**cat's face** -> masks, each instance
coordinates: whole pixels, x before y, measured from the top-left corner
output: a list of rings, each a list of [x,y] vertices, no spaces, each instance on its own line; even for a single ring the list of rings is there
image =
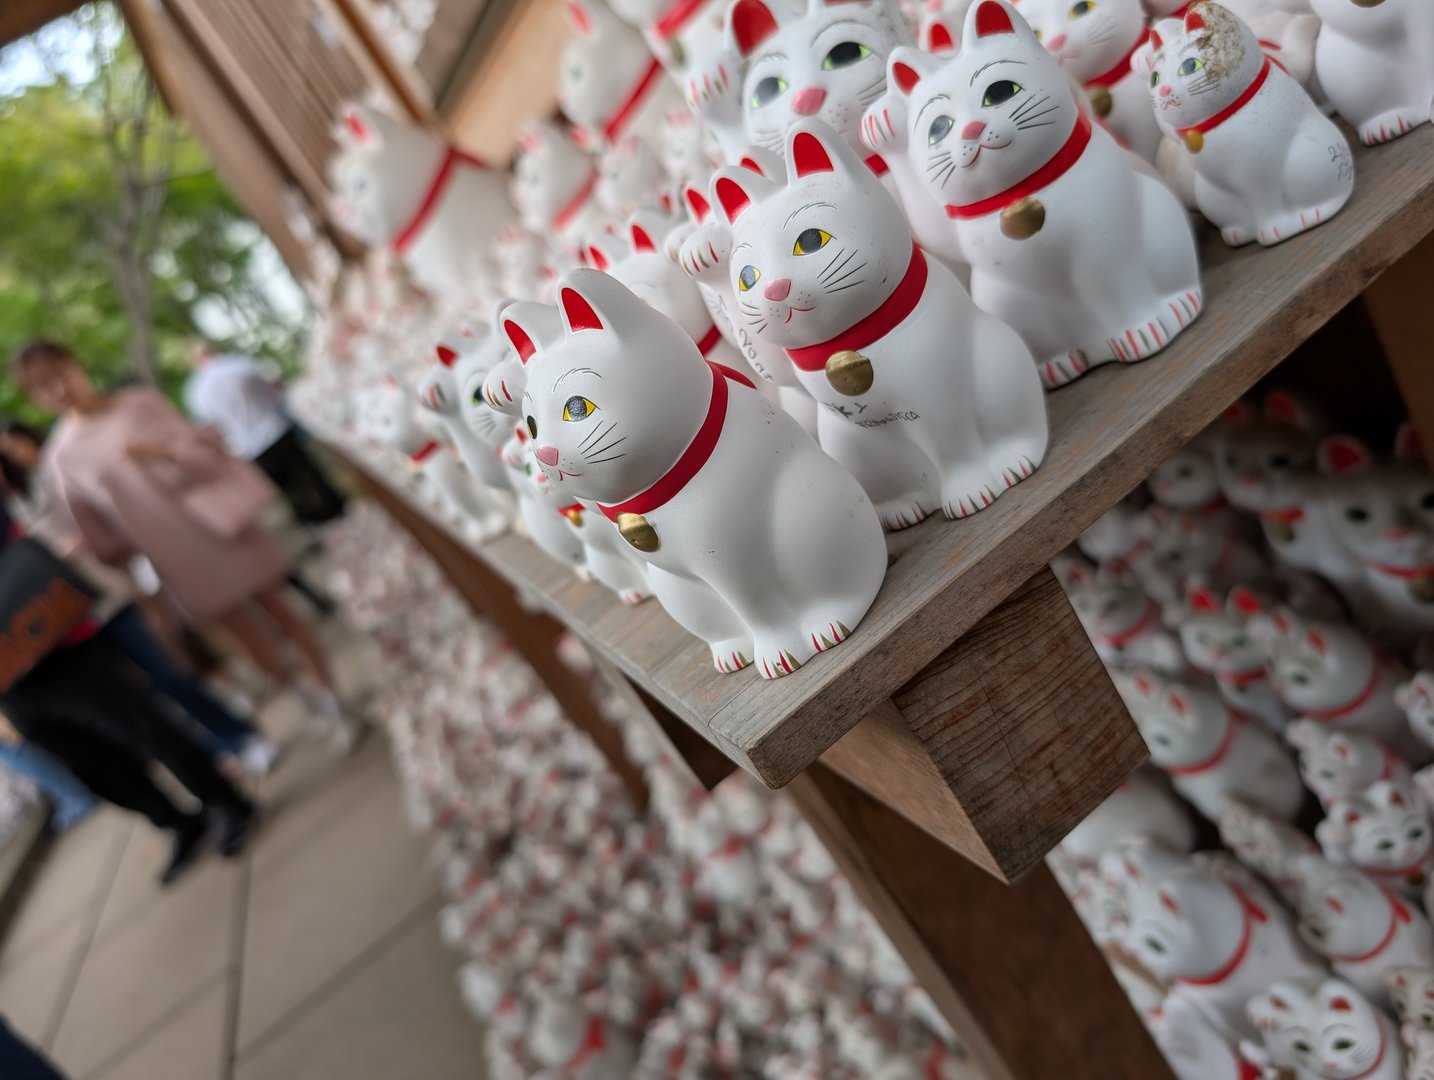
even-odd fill
[[[1080,621],[1090,635],[1095,636],[1117,634],[1136,624],[1146,614],[1148,602],[1143,592],[1131,581],[1098,574],[1089,580],[1067,585],[1067,595]]]
[[[671,108],[665,116],[658,146],[658,155],[665,174],[673,183],[705,182],[713,166],[708,157],[705,129],[695,113],[683,106]]]
[[[1204,671],[1222,673],[1242,673],[1261,670],[1266,658],[1264,649],[1248,631],[1248,615],[1232,603],[1222,606],[1217,597],[1203,589],[1192,589],[1187,597],[1187,607],[1179,628],[1181,643],[1191,664]]]
[[[1366,564],[1397,569],[1424,569],[1434,563],[1434,479],[1423,468],[1404,463],[1376,464],[1368,450],[1356,440],[1336,436],[1319,444],[1319,465],[1328,478],[1322,486],[1323,501],[1331,527],[1340,542]]]
[[[576,498],[616,504],[651,486],[687,447],[708,411],[712,393],[712,374],[687,333],[651,308],[615,279],[595,270],[578,269],[559,281],[559,324],[555,326],[528,305],[509,307],[502,319],[503,328],[522,361],[526,382],[521,398],[523,425],[532,439],[538,464],[553,485]]]
[[[1247,426],[1235,427],[1223,432],[1215,459],[1220,486],[1227,499],[1237,507],[1253,512],[1281,510],[1297,506],[1304,500],[1303,480],[1314,467],[1315,441],[1300,429],[1286,424],[1255,421]]]
[[[1221,495],[1213,459],[1206,450],[1193,444],[1188,444],[1154,469],[1146,482],[1153,497],[1163,506],[1176,511],[1194,511],[1209,505]]]
[[[1292,742],[1298,740],[1300,769],[1308,785],[1320,794],[1351,794],[1363,789],[1380,775],[1384,767],[1383,750],[1375,741],[1359,734],[1337,732],[1316,721],[1304,720],[1296,733],[1288,733]]]
[[[554,218],[593,175],[593,165],[587,154],[577,146],[563,129],[548,121],[535,121],[525,126],[519,137],[520,154],[514,163],[510,195],[526,227],[542,237],[551,236]]]
[[[912,260],[912,238],[899,207],[847,143],[820,122],[806,121],[794,127],[787,142],[787,173],[785,186],[742,167],[720,169],[711,188],[720,213],[732,227],[730,281],[743,321],[756,335],[780,347],[798,347],[831,339],[876,309],[895,289]]]
[[[1148,82],[1151,101],[1160,124],[1168,130],[1194,126],[1227,109],[1253,83],[1266,59],[1252,30],[1219,4],[1199,4],[1186,13],[1183,24],[1170,19],[1159,24],[1150,41]]]
[[[1231,721],[1223,705],[1211,690],[1191,685],[1163,685],[1154,681],[1152,691],[1146,694],[1136,693],[1136,698],[1131,704],[1131,713],[1151,752],[1152,759],[1157,765],[1178,767],[1205,760],[1219,746]]]
[[[1319,624],[1277,639],[1271,646],[1270,676],[1273,689],[1295,710],[1318,709],[1341,705],[1353,699],[1368,682],[1375,660],[1369,647],[1352,628],[1332,624]]]
[[[1074,129],[1079,114],[1069,79],[1014,8],[1000,0],[981,0],[968,11],[961,52],[943,60],[906,48],[893,53],[890,66],[891,83],[909,99],[906,108],[909,151],[945,203],[970,204],[1003,191],[1036,171],[1055,156]]]
[[[1431,849],[1431,829],[1425,814],[1412,794],[1386,782],[1378,782],[1370,788],[1363,798],[1334,804],[1330,810],[1330,819],[1337,819],[1348,856],[1355,865],[1365,869],[1402,870],[1419,867]]]
[[[827,123],[855,149],[859,149],[858,126],[862,113],[885,91],[887,57],[896,46],[910,43],[910,33],[898,11],[886,0],[810,0],[805,14],[792,15],[773,0],[737,0],[727,15],[728,44],[747,62],[740,95],[746,132],[753,145],[779,152],[792,126],[813,117]]]
[[[1188,514],[1173,513],[1161,507],[1151,507],[1146,516],[1145,534],[1156,557],[1182,579],[1202,574],[1214,568],[1224,556],[1231,538],[1222,524]]]
[[[336,222],[353,235],[370,244],[386,243],[395,232],[401,211],[397,204],[404,186],[396,172],[403,164],[394,156],[385,154],[385,138],[396,125],[375,111],[355,104],[345,108],[333,132],[337,148],[328,165],[331,196],[330,207]]]
[[[1131,50],[1132,46],[1145,33],[1145,15],[1139,0],[1014,0],[1017,9],[1030,26],[1043,46],[1055,56],[1063,68],[1078,82],[1084,84],[1110,71]]]
[[[1259,1028],[1267,1049],[1279,1064],[1329,1080],[1345,1080],[1366,1075],[1378,1064],[1381,1055],[1390,1050],[1374,1009],[1351,985],[1335,979],[1326,979],[1316,987],[1312,982],[1277,982],[1270,990],[1250,1000],[1249,1012]]]
[[[1353,867],[1333,864],[1317,853],[1303,853],[1292,856],[1287,866],[1296,883],[1294,906],[1300,932],[1319,952],[1328,955],[1353,955],[1367,935],[1370,916],[1387,913],[1388,900],[1378,886]]]
[[[639,136],[627,136],[605,150],[598,159],[598,178],[595,195],[599,203],[608,214],[617,220],[625,220],[640,209],[657,205],[660,199],[664,176],[661,164],[652,149]]]
[[[1101,562],[1126,556],[1131,549],[1141,542],[1136,530],[1139,511],[1129,504],[1120,503],[1097,519],[1078,539],[1078,546],[1089,557]]]
[[[1130,923],[1124,935],[1125,943],[1152,972],[1163,978],[1202,973],[1209,969],[1211,948],[1219,948],[1214,939],[1215,927],[1232,918],[1238,927],[1241,915],[1233,896],[1227,886],[1204,872],[1180,872],[1156,885],[1140,883],[1126,889]]]
[[[376,437],[387,446],[405,453],[414,452],[425,439],[417,423],[415,415],[415,402],[409,389],[392,375],[386,375],[377,388],[373,399],[374,405],[373,420]]]

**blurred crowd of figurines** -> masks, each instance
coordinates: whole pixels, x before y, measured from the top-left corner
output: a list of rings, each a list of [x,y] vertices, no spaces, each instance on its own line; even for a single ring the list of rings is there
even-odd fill
[[[1388,445],[1375,447],[1340,433],[1310,402],[1276,389],[1240,403],[1154,471],[1138,491],[1100,519],[1053,567],[1149,748],[1152,760],[1071,834],[1051,857],[1051,864],[1182,1080],[1411,1078],[1434,1074],[1434,666],[1434,481],[1411,425],[1403,424]]]
[[[1202,213],[1230,244],[1276,243],[1330,219],[1351,195],[1355,170],[1334,110],[1374,144],[1428,121],[1434,76],[1434,7],[1418,0],[1230,0],[1229,5],[1130,0],[571,0],[557,95],[566,121],[537,120],[524,127],[512,171],[491,168],[426,132],[355,102],[334,123],[333,217],[371,247],[367,265],[341,274],[299,400],[311,421],[389,458],[458,527],[479,542],[517,520],[543,551],[636,604],[652,597],[708,647],[716,669],[783,677],[857,630],[885,574],[884,531],[976,515],[1039,468],[1048,443],[1044,395],[1102,364],[1146,361],[1179,335],[1203,310],[1194,221]]]
[[[348,617],[375,638],[382,661],[373,713],[385,718],[408,818],[434,841],[432,862],[448,897],[439,919],[443,938],[467,959],[457,978],[464,1002],[485,1023],[489,1077],[504,1080],[541,1076],[605,1080],[760,1077],[776,1080],[976,1080],[979,1075],[939,1014],[790,802],[737,772],[708,793],[638,718],[595,684],[598,698],[651,787],[650,805],[639,812],[591,742],[568,724],[532,669],[455,596],[432,561],[375,509],[361,506],[327,538]],[[589,666],[581,647],[570,641],[564,657],[579,673]]]

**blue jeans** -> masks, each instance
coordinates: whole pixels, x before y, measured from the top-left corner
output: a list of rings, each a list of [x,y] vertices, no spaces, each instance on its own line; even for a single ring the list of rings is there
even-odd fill
[[[237,754],[245,742],[259,734],[253,722],[235,715],[207,690],[197,678],[177,667],[149,629],[137,607],[129,604],[106,623],[98,635],[117,648],[148,675],[155,691],[175,705],[208,736],[208,740],[220,753]]]
[[[97,801],[94,795],[62,765],[43,751],[26,743],[15,745],[0,741],[0,763],[35,783],[50,801],[54,809],[55,827],[61,831],[93,811]]]

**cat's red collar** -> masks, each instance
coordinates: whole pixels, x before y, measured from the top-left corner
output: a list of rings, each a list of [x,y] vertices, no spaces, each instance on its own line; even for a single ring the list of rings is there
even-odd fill
[[[1087,112],[1078,109],[1076,122],[1070,135],[1055,155],[1036,171],[1003,192],[969,204],[946,204],[946,214],[953,219],[966,220],[994,213],[1019,200],[1040,191],[1063,175],[1079,160],[1089,143],[1092,133],[1092,122]]]
[[[594,169],[565,205],[557,211],[552,221],[552,226],[555,231],[561,232],[583,208],[591,197],[599,178],[598,172]]]
[[[1389,564],[1373,561],[1366,561],[1365,566],[1381,574],[1403,580],[1410,580],[1434,577],[1434,565],[1428,565],[1417,567],[1400,567]]]
[[[1238,885],[1228,884],[1229,888],[1242,908],[1242,932],[1240,940],[1233,954],[1219,969],[1205,976],[1197,977],[1176,976],[1176,981],[1185,985],[1197,987],[1216,986],[1227,980],[1241,965],[1249,952],[1253,931],[1253,923],[1267,923],[1268,915]]]
[[[392,248],[402,255],[423,230],[440,202],[458,166],[462,165],[483,169],[488,167],[481,160],[449,145],[419,205],[405,226],[392,241]]]
[[[1362,871],[1369,876],[1378,879],[1386,879],[1402,881],[1417,878],[1427,878],[1434,863],[1434,849],[1433,847],[1413,862],[1399,867],[1360,867]]]
[[[409,455],[411,462],[416,465],[420,465],[424,463],[438,451],[440,447],[440,443],[435,440],[430,440],[419,449]]]
[[[1385,666],[1376,658],[1369,681],[1357,696],[1350,701],[1338,707],[1325,709],[1305,708],[1302,714],[1327,723],[1341,720],[1361,707],[1373,696],[1379,684]]]
[[[889,297],[871,313],[837,336],[822,343],[785,350],[795,365],[804,372],[821,371],[834,353],[842,351],[860,351],[887,335],[911,314],[925,291],[928,269],[924,254],[918,245],[913,241],[911,259],[903,277]]]
[[[1137,621],[1132,625],[1124,630],[1099,634],[1096,639],[1100,644],[1114,648],[1123,648],[1143,632],[1148,629],[1158,612],[1156,605],[1148,600]]]
[[[708,0],[675,0],[677,1],[652,24],[652,32],[659,39],[665,41],[669,40],[679,33],[705,5]]]
[[[564,1073],[574,1076],[579,1075],[590,1059],[600,1054],[607,1048],[607,1044],[602,1017],[594,1016],[589,1022],[583,1040],[575,1054],[564,1066]]]
[[[1387,889],[1383,889],[1390,904],[1390,922],[1386,932],[1378,944],[1366,952],[1352,956],[1329,956],[1336,963],[1354,964],[1366,962],[1375,958],[1381,954],[1390,946],[1397,934],[1400,924],[1410,924],[1412,920],[1411,914],[1405,904]]]
[[[608,143],[616,142],[663,72],[661,64],[654,58],[622,104],[604,126],[601,132]]]
[[[1216,677],[1219,682],[1226,685],[1241,688],[1263,680],[1268,677],[1268,673],[1264,666],[1244,671],[1236,671],[1220,670],[1216,671]]]
[[[658,509],[679,494],[710,458],[716,446],[725,422],[729,395],[728,380],[752,387],[752,382],[743,374],[725,366],[707,361],[712,377],[712,392],[707,414],[697,433],[671,469],[645,491],[617,505],[597,504],[606,517],[615,522],[621,513],[644,515]]]
[[[1131,62],[1135,54],[1148,39],[1148,31],[1143,31],[1128,51],[1116,64],[1107,71],[1093,79],[1087,81],[1085,85],[1089,87],[1096,86],[1108,88],[1114,85],[1132,73]]]
[[[1191,133],[1205,134],[1229,119],[1244,107],[1256,94],[1268,78],[1272,63],[1268,56],[1264,56],[1259,71],[1248,87],[1228,106],[1200,123],[1190,126],[1176,129],[1176,135],[1183,141]]]
[[[865,159],[865,163],[873,174],[879,177],[886,175],[889,170],[889,166],[882,156],[876,154],[872,154]]]
[[[1201,761],[1186,766],[1164,766],[1164,771],[1171,776],[1182,776],[1197,775],[1213,768],[1224,760],[1228,756],[1239,728],[1247,722],[1244,715],[1230,708],[1227,712],[1227,726],[1219,744],[1209,756]]]
[[[720,334],[717,327],[714,323],[702,338],[696,342],[698,349],[705,358],[717,344],[720,339]]]
[[[1258,512],[1259,518],[1263,521],[1275,523],[1291,524],[1301,521],[1305,516],[1302,507],[1292,507],[1274,510],[1263,510]]]

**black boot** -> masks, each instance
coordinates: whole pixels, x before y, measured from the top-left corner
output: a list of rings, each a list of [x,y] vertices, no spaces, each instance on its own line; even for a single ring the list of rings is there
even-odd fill
[[[246,802],[222,809],[218,849],[223,858],[232,858],[240,854],[257,832],[260,824],[260,815],[258,809],[251,803]]]
[[[209,820],[205,814],[199,813],[185,818],[174,827],[175,837],[170,860],[161,875],[161,884],[167,886],[183,875],[204,853],[209,835]]]

